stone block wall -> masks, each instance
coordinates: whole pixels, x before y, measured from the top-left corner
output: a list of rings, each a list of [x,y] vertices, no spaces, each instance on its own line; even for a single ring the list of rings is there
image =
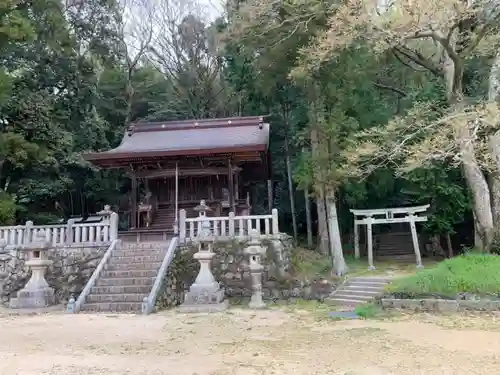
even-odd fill
[[[66,303],[72,293],[76,299],[85,286],[100,261],[108,246],[94,247],[64,247],[49,249],[48,258],[54,262],[47,271],[45,276],[48,283],[55,291],[56,299],[56,303]],[[32,274],[24,264],[27,259],[27,252],[22,250],[11,250],[1,255],[0,264],[0,271],[3,270],[5,278],[2,283],[0,278],[0,303],[6,304],[26,283]]]
[[[290,277],[291,257],[293,246],[293,242],[291,237],[287,235],[281,235],[279,239],[271,241],[264,240],[261,244],[267,248],[266,255],[262,261],[265,267],[262,283],[264,298],[268,299],[299,298],[316,298],[323,294],[328,295],[331,290],[330,285],[323,282],[310,283],[306,280],[297,280]],[[224,287],[227,297],[249,297],[251,293],[251,283],[247,265],[247,260],[244,254],[245,242],[235,242],[215,243],[214,248],[215,255],[212,261],[212,272],[217,281]],[[178,250],[170,267],[157,300],[157,308],[173,307],[183,302],[185,293],[196,278],[199,270],[199,263],[192,257],[198,250],[196,246],[181,245]]]

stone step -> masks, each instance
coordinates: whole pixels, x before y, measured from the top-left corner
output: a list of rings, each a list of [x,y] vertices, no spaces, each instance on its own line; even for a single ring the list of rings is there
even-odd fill
[[[380,276],[357,276],[359,277],[350,278],[347,283],[360,282],[367,282],[384,283],[388,283],[390,282],[394,279],[390,277]]]
[[[115,277],[111,278],[98,278],[95,286],[152,286],[154,283],[155,277],[121,277],[123,278]]]
[[[91,294],[87,297],[86,301],[89,303],[93,303],[104,302],[108,303],[117,302],[142,302],[144,297],[147,297],[149,293],[129,293],[127,294]]]
[[[105,270],[111,271],[115,271],[138,270],[157,270],[161,267],[161,262],[152,262],[150,263],[117,263],[119,264],[113,263],[109,263],[105,265]]]
[[[351,298],[329,297],[325,299],[325,302],[332,304],[339,305],[354,305],[363,304],[368,302],[364,300],[360,300],[352,298]]]
[[[341,289],[338,289],[334,292],[333,296],[342,295],[348,295],[355,298],[362,297],[373,298],[379,295],[383,294],[383,290],[374,291],[372,290],[364,290],[360,289],[356,290],[351,289],[339,288]]]
[[[165,253],[160,253],[153,255],[140,255],[118,256],[112,256],[108,264],[122,264],[145,263],[151,263],[162,262],[164,258]]]
[[[353,299],[359,301],[369,301],[373,299],[375,297],[372,295],[366,295],[358,294],[346,293],[336,292],[330,297],[332,298],[345,299]]]
[[[114,250],[112,254],[112,258],[119,257],[126,257],[145,256],[149,256],[160,255],[164,253],[166,249],[160,248],[158,249],[150,249],[146,250],[140,249],[118,249]]]
[[[106,302],[102,302],[100,303],[86,303],[82,306],[81,311],[84,312],[114,312],[127,313],[125,312],[134,313],[141,313],[142,302],[114,302],[110,303]]]
[[[343,285],[337,289],[337,291],[342,290],[351,293],[365,292],[369,294],[376,294],[381,293],[384,291],[384,287],[363,286],[357,285]]]
[[[91,288],[91,295],[102,294],[148,294],[151,292],[152,285],[134,285],[130,286],[99,286]]]
[[[153,250],[164,249],[168,248],[169,242],[167,241],[158,241],[156,242],[152,242],[130,243],[123,243],[122,241],[121,245],[114,251],[121,250]]]
[[[156,277],[157,273],[157,270],[112,270],[114,271],[108,270],[104,270],[101,277],[106,278],[135,278],[135,277],[139,278]]]
[[[355,284],[347,284],[345,285],[340,287],[339,289],[343,289],[356,290],[362,290],[378,292],[382,291],[387,284],[374,285],[372,284],[363,285]]]

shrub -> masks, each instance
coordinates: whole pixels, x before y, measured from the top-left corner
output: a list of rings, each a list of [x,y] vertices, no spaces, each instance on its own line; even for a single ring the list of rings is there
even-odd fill
[[[15,202],[11,196],[3,192],[0,192],[0,225],[12,225],[15,220],[16,206]]]
[[[413,275],[394,280],[392,284],[388,286],[387,291],[397,298],[412,298],[430,296],[438,296],[444,298],[454,298],[461,293],[473,294],[481,296],[500,296],[500,256],[485,254],[469,253],[464,255],[443,261],[435,267],[420,271]]]

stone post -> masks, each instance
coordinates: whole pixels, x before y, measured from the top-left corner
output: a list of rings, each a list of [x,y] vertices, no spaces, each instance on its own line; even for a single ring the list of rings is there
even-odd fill
[[[252,296],[249,304],[249,308],[258,309],[266,307],[266,306],[262,298],[262,274],[264,267],[261,263],[261,257],[266,253],[266,248],[261,246],[261,242],[259,238],[259,232],[255,229],[250,229],[250,240],[247,247],[244,250],[244,254],[248,256],[249,272],[250,270],[252,289]]]
[[[73,232],[73,228],[75,220],[73,219],[69,219],[67,223],[66,230],[66,245],[70,245],[72,244],[74,239]]]
[[[180,240],[184,240],[186,237],[186,211],[185,209],[181,209],[179,212],[179,236]]]
[[[116,212],[112,212],[110,216],[110,240],[113,241],[118,239],[118,222],[119,218],[117,213]]]
[[[27,221],[25,224],[23,240],[23,244],[27,244],[31,242],[33,229],[34,224],[33,221]]]
[[[0,239],[0,305],[3,301],[4,291],[3,292],[4,282],[8,275],[7,270],[7,262],[10,258],[10,257],[6,250],[6,241],[2,239]]]
[[[231,239],[235,237],[235,220],[234,218],[235,216],[234,212],[230,212],[229,215],[229,221],[228,226],[229,236]]]
[[[214,312],[226,310],[228,306],[228,301],[224,299],[224,291],[214,277],[211,271],[210,264],[211,260],[215,254],[212,251],[212,240],[213,238],[208,220],[201,221],[201,227],[197,234],[196,242],[198,245],[198,252],[194,254],[194,258],[200,262],[200,270],[194,282],[186,294],[184,303],[180,306],[179,311],[187,313],[192,312]],[[204,200],[194,209],[199,212],[199,217],[206,217],[206,212],[211,209],[206,205]]]
[[[25,262],[25,265],[31,268],[32,274],[30,279],[24,287],[17,294],[17,298],[11,298],[10,305],[11,308],[34,308],[45,307],[55,304],[54,290],[48,284],[44,276],[47,268],[53,263],[48,258],[48,251],[50,247],[50,243],[46,238],[46,234],[44,230],[40,230],[31,243],[23,247],[23,250],[28,251],[29,255],[29,260]]]
[[[278,215],[278,210],[276,209],[272,209],[272,234],[276,235],[279,234],[279,230]]]

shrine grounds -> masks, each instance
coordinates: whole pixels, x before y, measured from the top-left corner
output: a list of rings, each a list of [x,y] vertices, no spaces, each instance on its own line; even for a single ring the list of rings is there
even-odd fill
[[[328,308],[317,304],[304,303],[294,305],[282,306],[256,312],[243,308],[231,308],[228,312],[213,314],[185,315],[170,311],[147,316],[103,315],[53,313],[33,316],[13,316],[0,312],[0,374],[11,375],[89,375],[93,374],[120,375],[258,375],[262,374],[287,375],[295,374],[314,375],[389,375],[430,374],[443,375],[500,374],[500,317],[496,315],[454,315],[450,316],[414,315],[400,315],[369,320],[338,321],[327,317]]]

